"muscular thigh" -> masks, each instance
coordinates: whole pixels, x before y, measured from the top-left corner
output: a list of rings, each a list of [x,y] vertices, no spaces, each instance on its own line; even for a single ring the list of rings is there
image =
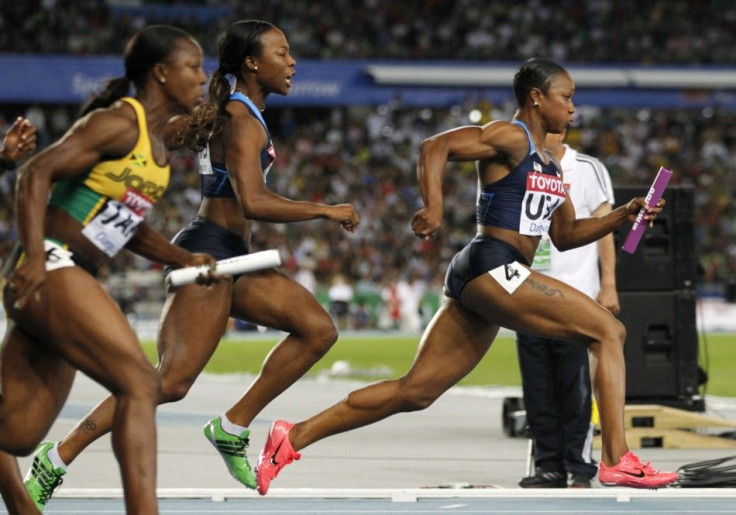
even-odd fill
[[[23,311],[10,313],[19,329],[30,336],[49,351],[58,353],[73,366],[114,391],[127,382],[136,380],[136,374],[141,368],[150,367],[136,336],[119,307],[96,280],[88,273],[78,267],[69,267],[49,272],[38,299],[29,301]]]
[[[209,359],[216,348],[226,329],[231,309],[232,281],[228,279],[209,286],[195,284],[178,287],[169,292],[163,309],[158,341],[159,364],[167,374],[170,369],[183,371],[192,368],[194,375],[198,374]]]
[[[490,321],[512,330],[533,334],[547,338],[563,339],[587,343],[598,339],[605,329],[614,319],[610,312],[581,292],[559,281],[515,263],[511,266],[521,267],[530,273],[515,289],[504,287],[504,282],[513,282],[513,278],[508,280],[503,276],[496,278],[487,273],[473,279],[463,290],[462,304]],[[514,289],[511,293],[507,289]]]
[[[495,338],[499,329],[497,325],[489,323],[482,317],[466,309],[456,299],[446,299],[431,321],[421,340],[415,359],[404,381],[408,387],[417,387],[431,397],[437,397],[464,377],[475,367],[487,352]]]
[[[235,317],[268,327],[291,333],[308,323],[320,321],[325,322],[330,320],[329,315],[310,292],[300,284],[277,269],[269,269],[258,272],[245,274],[237,279],[233,287],[232,306],[232,313]]]

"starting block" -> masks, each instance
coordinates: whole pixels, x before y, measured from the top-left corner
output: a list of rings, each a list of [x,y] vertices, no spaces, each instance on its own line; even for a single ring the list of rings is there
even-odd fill
[[[650,448],[670,448],[693,449],[726,448],[736,448],[736,439],[726,438],[712,434],[714,429],[722,428],[724,432],[731,430],[736,431],[736,421],[731,421],[675,408],[658,405],[626,405],[624,417],[627,441],[631,449]],[[594,448],[601,448],[600,436],[596,436],[594,443]]]

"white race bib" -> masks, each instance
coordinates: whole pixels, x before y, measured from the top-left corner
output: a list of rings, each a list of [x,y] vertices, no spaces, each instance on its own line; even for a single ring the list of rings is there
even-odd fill
[[[82,232],[94,245],[111,257],[116,255],[130,240],[138,226],[143,220],[143,216],[137,214],[124,204],[110,199],[104,207],[89,223]]]
[[[209,143],[205,148],[197,154],[199,167],[199,171],[200,175],[210,175],[214,174],[211,163],[210,158]]]
[[[550,223],[553,211],[566,200],[563,183],[560,177],[538,173],[528,172],[527,177],[526,191],[522,204],[519,229],[521,235],[540,236],[548,233]]]
[[[511,263],[502,265],[488,272],[510,295],[528,278],[531,273],[529,270],[516,261]]]
[[[44,243],[45,257],[46,255],[45,267],[46,271],[50,271],[62,268],[76,266],[72,258],[72,252],[63,248],[60,244],[45,238]]]

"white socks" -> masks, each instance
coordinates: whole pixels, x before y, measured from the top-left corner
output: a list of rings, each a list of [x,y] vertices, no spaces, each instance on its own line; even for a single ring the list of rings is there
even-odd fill
[[[54,468],[63,468],[66,472],[67,466],[60,457],[58,453],[58,447],[59,443],[57,441],[53,447],[48,450],[47,456]]]
[[[232,423],[227,417],[224,413],[221,416],[221,426],[224,431],[230,434],[235,436],[239,436],[249,428],[241,426]]]

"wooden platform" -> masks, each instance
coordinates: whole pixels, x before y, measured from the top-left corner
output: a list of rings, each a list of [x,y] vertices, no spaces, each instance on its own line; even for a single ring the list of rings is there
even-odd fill
[[[630,448],[634,449],[659,447],[664,448],[700,449],[719,448],[736,448],[736,439],[726,438],[714,435],[717,433],[726,433],[730,429],[736,431],[736,420],[727,420],[698,413],[659,405],[627,405],[625,409],[625,424],[627,441]],[[601,448],[600,436],[596,436],[594,443],[594,448]]]

